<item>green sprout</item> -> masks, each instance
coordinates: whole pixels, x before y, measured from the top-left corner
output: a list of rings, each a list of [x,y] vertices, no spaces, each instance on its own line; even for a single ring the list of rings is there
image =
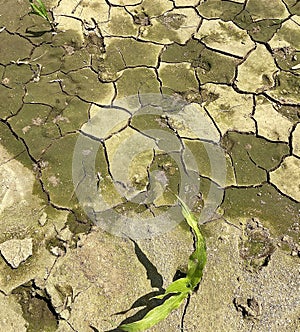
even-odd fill
[[[141,332],[150,328],[167,317],[173,310],[178,308],[182,303],[194,290],[201,280],[206,262],[206,249],[205,240],[199,229],[197,219],[190,211],[187,205],[176,195],[180,203],[183,216],[187,222],[195,236],[195,251],[190,255],[188,263],[188,270],[186,275],[187,276],[176,280],[169,285],[165,291],[165,293],[161,295],[153,297],[153,299],[161,299],[165,301],[148,312],[141,320],[134,322],[120,325],[119,328],[128,332]]]
[[[54,31],[55,29],[53,22],[50,19],[46,9],[45,5],[42,0],[29,0],[31,8],[31,14],[33,14],[41,17],[46,20],[49,24],[52,30]]]

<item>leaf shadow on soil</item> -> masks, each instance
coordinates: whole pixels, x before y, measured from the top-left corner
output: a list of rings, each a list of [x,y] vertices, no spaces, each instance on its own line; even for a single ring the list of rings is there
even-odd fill
[[[135,301],[129,309],[113,314],[114,315],[121,315],[125,314],[131,310],[140,307],[145,307],[133,315],[123,320],[119,325],[135,322],[142,319],[149,311],[161,304],[168,298],[167,296],[164,300],[154,299],[152,298],[165,292],[163,285],[163,277],[158,271],[154,264],[150,261],[146,255],[141,249],[137,243],[137,242],[130,238],[134,245],[135,253],[139,261],[144,267],[146,269],[147,277],[150,281],[153,288],[158,288],[158,290],[154,291],[142,296]],[[123,330],[117,327],[116,329],[105,331],[106,332],[123,332]]]

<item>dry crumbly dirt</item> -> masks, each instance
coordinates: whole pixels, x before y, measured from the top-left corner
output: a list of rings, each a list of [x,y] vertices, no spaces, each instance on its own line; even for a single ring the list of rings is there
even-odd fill
[[[150,297],[162,292],[175,276],[185,271],[188,258],[193,249],[193,237],[177,210],[175,226],[172,218],[165,218],[163,212],[176,205],[173,192],[191,192],[193,211],[199,217],[201,230],[206,238],[208,259],[199,289],[177,310],[148,331],[225,332],[300,332],[300,59],[300,2],[296,0],[205,0],[54,0],[44,1],[55,24],[55,31],[40,17],[30,14],[30,2],[19,0],[0,0],[0,291],[0,329],[4,331],[53,332],[117,331],[120,324],[131,320],[147,304]],[[161,224],[143,228],[143,223],[154,216]],[[134,224],[127,223],[137,217]]]

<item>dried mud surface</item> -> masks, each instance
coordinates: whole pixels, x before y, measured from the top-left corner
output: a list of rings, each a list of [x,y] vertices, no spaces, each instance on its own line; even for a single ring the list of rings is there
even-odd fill
[[[213,216],[200,225],[207,242],[208,261],[200,287],[183,306],[149,331],[228,332],[300,331],[300,97],[300,2],[295,0],[240,0],[232,1],[210,0],[58,0],[44,1],[51,17],[57,23],[55,33],[42,18],[29,14],[29,3],[22,0],[0,0],[0,302],[0,325],[2,331],[63,332],[116,331],[120,323],[131,319],[152,295],[159,294],[184,267],[193,248],[193,237],[184,222],[158,236],[135,240],[116,236],[93,224],[76,195],[72,177],[73,153],[80,134],[97,144],[97,190],[102,193],[106,203],[119,215],[138,215],[141,219],[157,215],[176,203],[172,192],[177,191],[181,179],[175,158],[202,181],[194,201],[194,212],[199,216],[212,188],[221,195]],[[134,117],[130,104],[123,106],[119,102],[132,95],[139,95],[138,107],[153,107],[147,97],[163,94],[186,102],[183,115]],[[226,177],[221,184],[206,154],[223,148]],[[170,155],[163,153],[164,145],[142,131],[149,128],[175,136]],[[100,127],[91,132],[87,122],[97,116],[103,120]],[[125,143],[132,137],[137,140],[136,147],[147,147],[132,156],[133,143]],[[143,205],[130,202],[137,195],[143,198]],[[200,125],[199,117],[206,119],[209,130]],[[125,165],[130,173],[123,179]],[[188,151],[194,156],[194,165]]]

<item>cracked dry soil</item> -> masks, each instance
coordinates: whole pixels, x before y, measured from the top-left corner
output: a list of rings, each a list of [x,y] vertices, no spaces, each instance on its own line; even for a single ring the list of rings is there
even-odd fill
[[[300,331],[300,97],[300,2],[296,0],[205,0],[44,0],[57,25],[55,34],[40,17],[29,15],[29,2],[21,0],[0,0],[0,253],[0,331],[65,332],[113,331],[120,323],[134,315],[150,295],[165,288],[184,267],[193,248],[193,238],[184,223],[158,236],[134,241],[113,235],[94,225],[76,197],[72,176],[73,151],[78,137],[84,133],[92,142],[95,138],[84,125],[99,113],[103,118],[96,161],[98,188],[107,203],[120,215],[138,214],[141,219],[157,215],[176,203],[170,190],[177,192],[181,180],[175,157],[200,179],[201,185],[195,199],[194,212],[200,214],[212,187],[220,191],[221,199],[213,216],[200,227],[207,240],[208,261],[200,287],[185,304],[149,331],[228,332]],[[124,107],[111,107],[129,96],[139,94],[138,107],[152,107],[146,96],[164,94],[186,102],[182,117],[157,115],[134,117],[129,104]],[[218,145],[225,153],[226,179],[220,184],[205,153]],[[175,137],[172,154],[164,153],[163,145],[142,132],[148,128],[162,130]],[[134,146],[125,143],[133,136],[147,149],[132,157],[128,166],[128,184],[121,176]],[[143,204],[132,203],[130,198],[146,192]],[[208,131],[199,124],[199,115],[210,123]],[[193,166],[186,151],[190,151],[196,161]],[[120,144],[124,153],[115,158]]]

